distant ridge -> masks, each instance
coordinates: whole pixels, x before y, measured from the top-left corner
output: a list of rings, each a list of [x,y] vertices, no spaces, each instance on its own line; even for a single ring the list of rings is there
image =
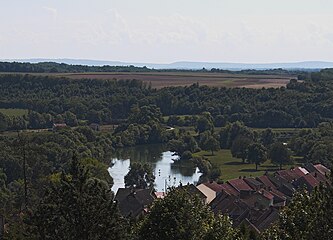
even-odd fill
[[[104,65],[117,66],[126,66],[133,65],[139,67],[145,66],[149,68],[160,69],[191,69],[195,70],[204,68],[209,69],[215,68],[229,70],[238,70],[253,69],[257,70],[274,69],[280,68],[285,69],[316,69],[333,68],[333,62],[317,61],[291,62],[293,63],[224,63],[202,62],[191,62],[183,61],[166,64],[142,63],[135,63],[115,61],[92,60],[86,59],[50,59],[36,58],[34,59],[6,59],[0,61],[15,62],[29,62],[31,63],[48,62],[64,63],[74,65],[102,66]]]

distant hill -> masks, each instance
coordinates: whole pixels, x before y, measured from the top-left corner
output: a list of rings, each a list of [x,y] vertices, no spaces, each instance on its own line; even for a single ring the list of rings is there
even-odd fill
[[[215,68],[229,70],[237,70],[254,69],[258,70],[283,68],[284,69],[316,69],[333,68],[333,62],[315,61],[294,62],[290,63],[224,63],[200,62],[188,62],[184,61],[167,64],[143,63],[137,63],[114,61],[93,60],[85,59],[47,59],[38,58],[34,59],[5,59],[0,61],[17,62],[27,62],[31,63],[48,62],[64,63],[74,65],[101,66],[105,65],[114,66],[127,66],[131,65],[139,67],[145,66],[149,68],[160,69],[191,69],[195,70],[204,68],[209,69]]]

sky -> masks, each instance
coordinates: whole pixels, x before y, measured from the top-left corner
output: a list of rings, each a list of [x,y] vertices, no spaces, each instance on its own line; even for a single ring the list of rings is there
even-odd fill
[[[139,0],[0,0],[0,59],[59,58],[85,59],[151,63],[169,63],[179,61],[220,62],[263,63],[305,61],[333,61],[333,0],[327,0]]]

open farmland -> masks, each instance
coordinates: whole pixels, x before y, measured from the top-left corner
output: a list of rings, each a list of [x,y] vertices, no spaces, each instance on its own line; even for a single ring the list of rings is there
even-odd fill
[[[142,73],[122,73],[116,72],[114,73],[81,73],[59,74],[55,74],[58,76],[67,77],[73,79],[98,79],[111,80],[115,79],[120,80],[133,80],[131,79],[141,80],[147,83],[151,83],[151,87],[159,89],[165,87],[188,86],[197,83],[204,85],[216,87],[236,87],[259,88],[263,87],[268,88],[272,87],[275,88],[286,86],[290,79],[296,76],[267,75],[250,75],[236,74],[214,73],[173,72],[164,72]]]

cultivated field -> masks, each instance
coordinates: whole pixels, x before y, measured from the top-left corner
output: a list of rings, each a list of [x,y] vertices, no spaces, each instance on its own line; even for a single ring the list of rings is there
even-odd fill
[[[82,73],[60,74],[54,74],[57,76],[64,76],[73,79],[98,79],[111,80],[115,79],[120,80],[130,80],[134,79],[141,80],[146,83],[150,83],[153,88],[159,88],[175,86],[188,86],[197,83],[204,85],[218,87],[236,87],[259,88],[265,87],[266,88],[277,88],[282,86],[286,86],[290,79],[296,76],[263,75],[250,75],[236,74],[214,73],[204,73],[182,72],[154,72],[152,73]]]

